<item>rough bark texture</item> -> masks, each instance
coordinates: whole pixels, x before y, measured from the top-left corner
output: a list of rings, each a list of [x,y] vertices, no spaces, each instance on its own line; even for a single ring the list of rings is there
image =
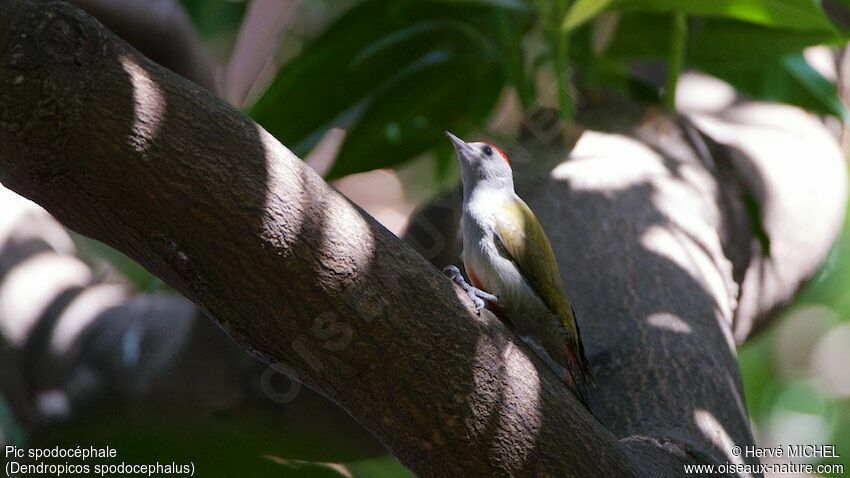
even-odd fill
[[[741,392],[730,326],[737,309],[740,264],[751,264],[753,231],[739,192],[747,189],[688,148],[688,131],[658,115],[630,130],[630,136],[594,133],[584,135],[568,162],[554,161],[520,181],[555,244],[566,285],[573,296],[599,383],[593,392],[598,420],[589,414],[495,317],[471,313],[468,301],[430,263],[340,196],[258,126],[199,87],[150,62],[78,10],[62,3],[9,0],[0,4],[0,175],[3,184],[40,204],[68,226],[128,253],[208,312],[245,348],[267,362],[278,363],[312,388],[336,401],[416,473],[426,476],[680,476],[683,462],[728,462],[730,446],[752,444]],[[830,158],[815,158],[817,174],[842,178],[820,197],[826,205],[844,200],[844,171]],[[821,261],[842,216],[834,204],[826,220],[831,227],[810,256]],[[765,181],[763,190],[783,197],[790,192]],[[788,288],[796,290],[805,273]]]
[[[207,92],[148,61],[81,12],[61,3],[12,1],[0,6],[3,37],[2,105],[3,183],[39,203],[70,227],[122,249],[203,307],[244,346],[267,361],[286,363],[308,385],[332,398],[371,431],[411,468],[428,475],[489,474],[503,471],[601,476],[613,469],[630,471],[629,462],[611,434],[592,419],[551,375],[538,373],[502,325],[490,317],[477,318],[438,270],[337,194],[264,131]]]
[[[91,14],[110,30],[129,43],[150,59],[214,92],[218,89],[215,81],[214,64],[203,49],[199,36],[185,10],[178,0],[72,0],[71,2]]]

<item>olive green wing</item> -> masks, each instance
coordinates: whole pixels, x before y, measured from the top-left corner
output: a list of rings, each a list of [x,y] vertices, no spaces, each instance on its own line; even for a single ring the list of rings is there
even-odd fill
[[[496,217],[496,233],[503,249],[549,308],[560,317],[564,325],[574,338],[578,341],[578,331],[570,302],[563,288],[557,265],[557,261],[550,242],[537,218],[524,201],[517,197],[514,201],[507,203]]]

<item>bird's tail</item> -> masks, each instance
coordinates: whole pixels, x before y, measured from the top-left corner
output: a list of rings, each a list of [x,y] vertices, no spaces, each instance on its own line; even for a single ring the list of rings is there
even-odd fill
[[[581,341],[570,340],[565,346],[567,369],[563,379],[583,404],[593,414],[592,404],[588,390],[589,385],[596,382],[589,362],[585,355]]]
[[[568,338],[565,346],[564,361],[556,361],[546,348],[542,347],[535,339],[525,335],[521,335],[522,340],[556,373],[590,412],[595,415],[593,404],[588,391],[589,385],[594,383],[595,379],[589,362],[585,354],[581,341]],[[558,350],[553,348],[552,352]]]

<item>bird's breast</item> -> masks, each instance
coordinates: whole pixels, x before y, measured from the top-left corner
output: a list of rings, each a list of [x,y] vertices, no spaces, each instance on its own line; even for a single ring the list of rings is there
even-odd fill
[[[498,240],[493,223],[484,214],[468,214],[464,213],[463,246],[464,266],[471,280],[478,282],[476,286],[500,297],[500,301],[511,301],[511,298],[520,293],[524,280],[513,262],[501,254],[498,244]]]

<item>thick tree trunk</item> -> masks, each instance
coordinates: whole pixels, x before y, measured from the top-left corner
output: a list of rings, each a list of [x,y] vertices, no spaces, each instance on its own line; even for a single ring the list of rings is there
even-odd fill
[[[729,454],[731,445],[751,445],[731,331],[742,267],[753,261],[751,223],[738,193],[751,190],[732,179],[734,161],[717,166],[681,147],[689,132],[659,116],[627,136],[597,133],[585,134],[568,162],[557,161],[523,181],[527,195],[555,243],[567,287],[573,295],[599,384],[593,391],[598,419],[590,415],[500,321],[488,314],[475,316],[467,299],[425,259],[335,192],[264,130],[204,90],[149,61],[80,11],[63,3],[8,0],[0,5],[0,182],[40,204],[68,226],[128,253],[208,312],[245,348],[264,361],[277,364],[345,409],[412,470],[424,476],[680,476],[682,463],[739,460]],[[843,170],[828,156],[816,167],[824,177],[840,177],[821,198],[832,205],[827,222],[835,224],[845,192]],[[821,261],[838,227],[831,227],[810,256]],[[794,291],[805,277],[792,280]]]

